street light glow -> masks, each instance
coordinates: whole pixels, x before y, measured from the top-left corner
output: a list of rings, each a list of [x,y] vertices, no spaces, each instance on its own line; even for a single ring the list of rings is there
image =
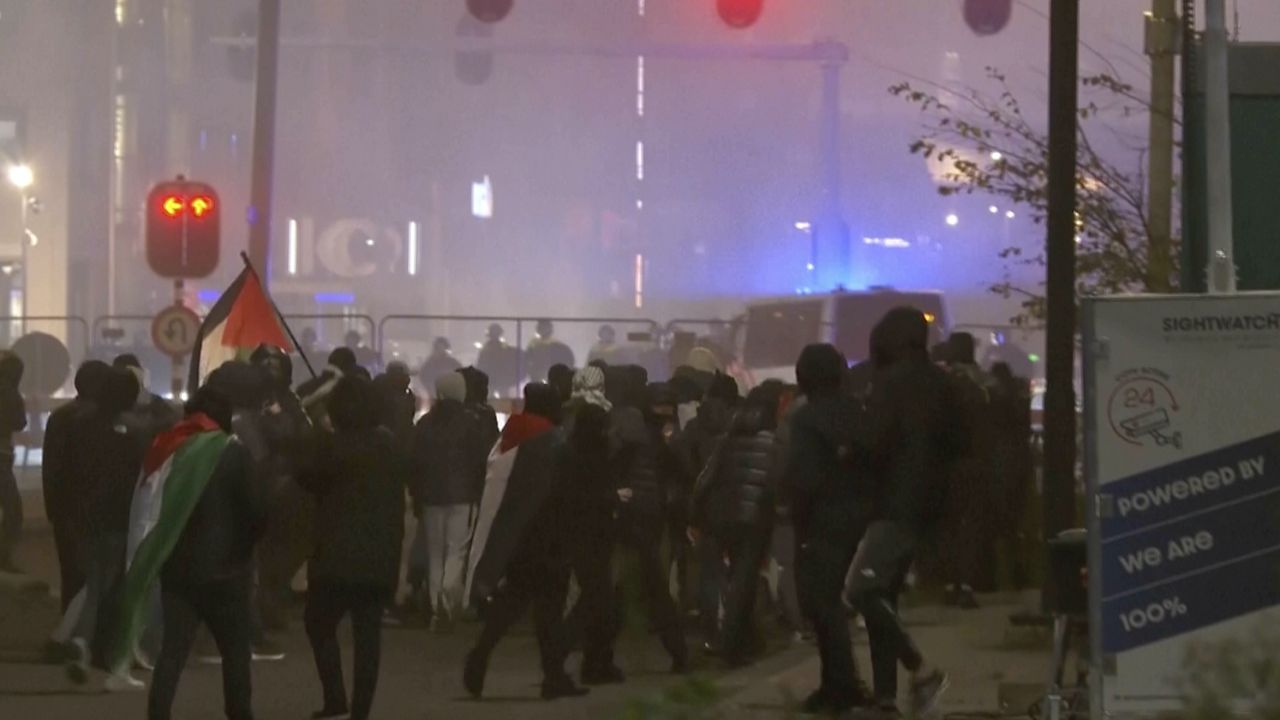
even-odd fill
[[[34,173],[30,166],[23,164],[10,165],[7,169],[7,179],[13,186],[21,190],[29,188],[34,183]]]
[[[946,224],[953,227],[959,225],[959,217],[954,213],[946,215],[945,220]]]
[[[1015,211],[1010,210],[1005,213],[1006,218],[1010,219],[1014,219],[1016,216],[1014,212]]]
[[[997,214],[999,211],[998,207],[994,205],[990,205],[988,209],[991,214]]]
[[[992,151],[990,154],[990,159],[997,162],[1003,159],[1003,154],[998,151]]]

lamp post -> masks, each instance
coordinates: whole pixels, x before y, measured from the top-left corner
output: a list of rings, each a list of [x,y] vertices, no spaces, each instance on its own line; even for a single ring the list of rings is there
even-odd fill
[[[29,275],[28,266],[28,245],[31,234],[28,228],[28,209],[30,202],[28,192],[34,181],[34,173],[30,166],[25,164],[16,164],[8,166],[6,174],[9,183],[19,191],[21,202],[20,216],[22,229],[20,241],[22,272],[21,276],[22,286],[21,296],[22,314],[24,318],[29,314],[27,304]],[[25,333],[25,319],[21,327],[21,332]]]

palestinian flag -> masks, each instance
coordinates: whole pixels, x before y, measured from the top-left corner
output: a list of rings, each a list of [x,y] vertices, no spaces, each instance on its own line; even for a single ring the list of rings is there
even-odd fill
[[[484,489],[471,539],[465,600],[469,606],[475,607],[493,594],[506,574],[507,565],[525,540],[525,531],[541,509],[556,482],[554,461],[559,442],[551,422],[535,415],[518,414],[511,417],[490,454]]]
[[[192,354],[189,388],[197,388],[208,375],[227,361],[247,358],[259,345],[267,344],[291,353],[292,349],[283,321],[252,267],[246,267],[210,310],[202,324]]]
[[[214,421],[201,413],[186,418],[173,428],[157,437],[145,456],[139,485],[135,488],[130,515],[125,577],[120,589],[120,631],[107,657],[109,670],[128,670],[145,622],[148,597],[164,564],[172,552],[217,466],[230,438]]]

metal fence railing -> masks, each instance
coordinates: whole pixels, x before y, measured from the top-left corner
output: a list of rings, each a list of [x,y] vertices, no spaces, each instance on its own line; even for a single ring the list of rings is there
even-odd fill
[[[387,315],[379,323],[380,351],[387,361],[395,360],[407,364],[418,377],[421,390],[431,393],[436,371],[458,365],[473,365],[490,375],[491,389],[500,397],[517,395],[518,386],[527,380],[545,380],[549,367],[556,363],[579,367],[598,357],[612,363],[654,364],[661,352],[662,332],[658,322],[645,318],[598,318],[491,316],[475,316],[436,314]],[[662,367],[650,368],[651,374]]]

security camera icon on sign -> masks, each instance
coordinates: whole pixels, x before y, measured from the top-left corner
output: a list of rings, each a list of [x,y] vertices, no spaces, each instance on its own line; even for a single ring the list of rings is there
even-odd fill
[[[1139,441],[1150,436],[1161,447],[1171,445],[1177,449],[1181,450],[1183,445],[1182,431],[1169,432],[1172,425],[1167,409],[1159,408],[1122,420],[1119,424],[1124,433],[1130,440]]]

